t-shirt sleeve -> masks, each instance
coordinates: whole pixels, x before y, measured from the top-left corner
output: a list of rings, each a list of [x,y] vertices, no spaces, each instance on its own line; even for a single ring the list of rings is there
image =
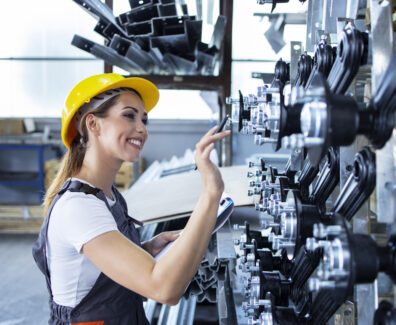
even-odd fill
[[[86,195],[82,193],[72,193],[68,192],[68,196],[64,198],[63,203],[60,199],[53,209],[57,208],[56,214],[57,220],[57,227],[61,232],[61,236],[67,243],[71,245],[80,253],[83,245],[98,236],[107,232],[114,231],[118,231],[117,225],[112,214],[103,201],[92,195]]]

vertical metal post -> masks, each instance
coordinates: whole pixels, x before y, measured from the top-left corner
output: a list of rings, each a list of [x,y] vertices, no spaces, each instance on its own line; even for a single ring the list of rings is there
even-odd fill
[[[372,51],[373,55],[372,72],[372,92],[375,93],[378,83],[390,60],[393,50],[394,39],[393,38],[392,9],[392,4],[388,1],[370,0],[371,28],[373,49]],[[392,223],[396,221],[396,200],[390,185],[396,184],[396,153],[394,149],[396,144],[396,135],[395,129],[392,136],[383,149],[376,151],[377,181],[376,187],[377,193],[377,213],[379,222]]]
[[[113,67],[112,65],[107,63],[104,60],[104,72],[107,73],[112,73],[113,71]],[[113,0],[105,0],[105,4],[111,9],[113,9]]]
[[[296,41],[291,41],[291,51],[290,70],[290,82],[293,86],[296,76],[297,76],[298,64],[299,57],[300,57],[303,51],[302,46],[302,42]]]
[[[226,16],[227,21],[224,40],[223,51],[223,62],[220,74],[222,81],[222,85],[219,94],[219,122],[228,114],[231,116],[231,106],[225,104],[225,98],[231,96],[231,75],[232,53],[232,29],[233,7],[233,0],[220,0],[220,14]],[[220,160],[221,166],[232,166],[232,135],[221,141],[220,156]]]
[[[375,92],[378,84],[389,62],[394,49],[394,35],[392,17],[392,2],[388,1],[370,0],[370,10],[373,60],[372,65],[372,92]],[[376,166],[377,170],[376,181],[377,205],[377,218],[378,222],[387,223],[390,231],[391,227],[395,228],[396,216],[396,197],[393,189],[396,182],[396,149],[396,133],[394,128],[392,136],[382,149],[376,151]],[[396,296],[396,285],[393,290]]]

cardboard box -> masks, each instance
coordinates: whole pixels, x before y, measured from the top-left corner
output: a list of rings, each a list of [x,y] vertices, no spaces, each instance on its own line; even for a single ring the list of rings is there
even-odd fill
[[[24,128],[24,120],[22,119],[0,119],[0,135],[6,136],[7,135],[20,135],[25,133]]]

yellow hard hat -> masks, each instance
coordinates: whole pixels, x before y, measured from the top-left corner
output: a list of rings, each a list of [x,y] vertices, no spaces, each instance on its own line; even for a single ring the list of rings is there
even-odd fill
[[[131,88],[139,93],[144,104],[147,113],[153,109],[159,100],[159,92],[157,87],[152,83],[144,78],[136,77],[127,78],[115,73],[106,73],[108,74],[95,75],[84,79],[73,88],[67,97],[65,102],[65,106],[62,112],[62,127],[61,134],[63,142],[67,148],[70,148],[73,139],[77,136],[78,132],[72,120],[76,113],[84,104],[89,103],[91,99],[99,94],[111,89],[120,88]]]

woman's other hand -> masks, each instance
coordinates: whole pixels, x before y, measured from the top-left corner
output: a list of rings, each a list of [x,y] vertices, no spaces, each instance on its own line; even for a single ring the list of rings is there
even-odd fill
[[[196,145],[195,161],[202,178],[204,191],[213,195],[220,199],[221,195],[224,190],[224,185],[219,169],[213,164],[209,158],[211,152],[214,148],[214,143],[226,137],[230,134],[229,130],[221,132],[215,134],[217,127],[216,125],[206,133]]]
[[[174,241],[175,240],[179,237],[181,230],[175,230],[177,231],[173,231],[163,232],[154,237],[150,240],[143,243],[142,244],[142,248],[148,252],[148,253],[154,257],[170,242]]]

